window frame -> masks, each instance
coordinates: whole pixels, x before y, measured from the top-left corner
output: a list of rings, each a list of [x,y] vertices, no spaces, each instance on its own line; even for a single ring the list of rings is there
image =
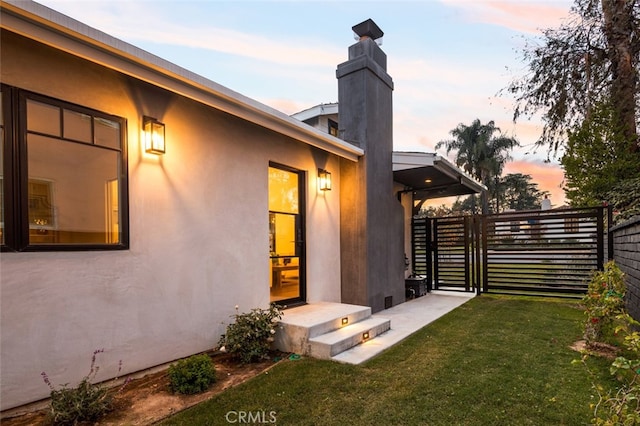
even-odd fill
[[[4,223],[4,238],[0,245],[0,251],[5,252],[64,251],[104,251],[129,249],[129,212],[128,177],[127,122],[125,118],[4,84],[1,84],[2,95],[4,132],[3,145],[3,161]],[[36,244],[30,243],[28,192],[29,173],[28,168],[27,137],[28,133],[58,140],[69,143],[78,143],[118,152],[120,156],[118,178],[120,221],[120,241],[114,244],[106,243],[60,243]],[[61,136],[56,136],[27,130],[27,100],[39,102],[61,108],[61,125],[62,127],[64,109],[91,116],[92,123],[98,117],[119,123],[120,150],[95,144],[95,126],[92,124],[92,142],[88,142],[65,138],[61,129]]]
[[[327,132],[331,135],[337,137],[339,137],[339,124],[335,121],[329,118],[328,119],[328,127]]]

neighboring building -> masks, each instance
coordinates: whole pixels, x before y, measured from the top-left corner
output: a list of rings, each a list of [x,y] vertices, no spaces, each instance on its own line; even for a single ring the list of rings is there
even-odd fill
[[[86,375],[93,350],[104,348],[98,381],[116,376],[120,359],[125,374],[141,371],[214,347],[238,306],[242,312],[274,302],[290,305],[323,301],[365,304],[375,311],[404,301],[404,261],[406,220],[412,216],[398,201],[394,178],[406,193],[408,181],[391,171],[391,81],[384,71],[380,48],[367,36],[350,48],[350,60],[338,66],[341,120],[329,119],[324,132],[36,3],[12,0],[0,3],[1,118],[0,173],[0,241],[1,411],[45,398],[50,394],[39,373],[46,371],[53,383],[74,383]],[[373,70],[386,89],[385,98],[359,98],[363,91],[349,78]],[[366,120],[352,114],[360,101],[376,107]],[[380,141],[362,140],[363,128],[375,125]],[[351,95],[352,106],[343,100]],[[324,185],[330,175],[330,190]]]

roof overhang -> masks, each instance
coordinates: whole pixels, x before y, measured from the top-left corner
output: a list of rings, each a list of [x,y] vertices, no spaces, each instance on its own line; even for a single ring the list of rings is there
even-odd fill
[[[295,118],[302,121],[317,117],[331,115],[338,115],[339,111],[338,104],[336,103],[331,103],[329,104],[320,104],[299,112],[291,115],[291,117]]]
[[[201,103],[302,142],[352,161],[357,161],[364,153],[362,149],[314,128],[296,119],[218,84],[136,47],[35,2],[23,0],[3,0],[0,4],[0,27],[47,45],[114,70]]]
[[[446,159],[436,154],[415,152],[393,152],[393,169],[394,181],[405,186],[405,191],[414,193],[414,200],[424,200],[452,196],[466,195],[486,191],[486,187]]]

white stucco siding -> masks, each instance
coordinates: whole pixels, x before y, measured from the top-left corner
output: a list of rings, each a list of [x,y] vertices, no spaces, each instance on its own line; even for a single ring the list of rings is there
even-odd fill
[[[1,253],[0,257],[1,401],[3,410],[49,396],[49,390],[39,375],[46,370],[54,384],[75,383],[88,373],[92,352],[103,347],[106,352],[99,356],[100,380],[114,376],[122,359],[124,373],[134,372],[214,347],[236,305],[243,311],[269,305],[269,271],[267,175],[270,160],[307,172],[306,231],[308,300],[340,301],[339,158],[266,129],[55,50],[11,36],[2,38],[1,78],[4,83],[125,118],[127,122],[130,230],[130,249],[122,251]],[[153,157],[140,149],[140,121],[144,115],[155,117],[166,124],[167,154]],[[317,167],[331,170],[334,190],[320,195],[316,188]]]

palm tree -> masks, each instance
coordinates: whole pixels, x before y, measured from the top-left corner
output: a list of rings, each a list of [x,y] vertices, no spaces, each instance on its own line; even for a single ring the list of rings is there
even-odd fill
[[[490,186],[492,178],[499,177],[502,173],[505,163],[511,159],[509,151],[515,147],[520,146],[515,138],[503,136],[499,128],[495,126],[494,121],[490,121],[486,124],[482,124],[479,119],[475,119],[469,127],[461,123],[450,132],[454,139],[439,141],[434,148],[438,149],[445,145],[447,154],[455,150],[456,154],[455,161],[457,165],[486,186]],[[482,212],[486,214],[488,210],[488,202],[485,191],[481,194],[482,202]]]

